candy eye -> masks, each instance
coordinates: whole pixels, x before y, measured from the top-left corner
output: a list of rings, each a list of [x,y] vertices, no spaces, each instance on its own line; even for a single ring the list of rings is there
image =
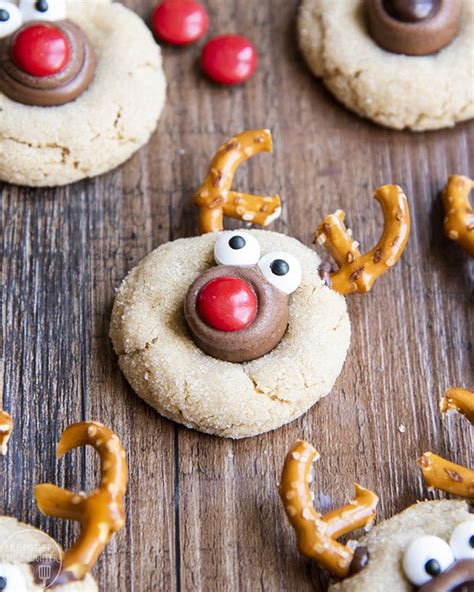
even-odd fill
[[[24,21],[37,20],[53,21],[64,20],[66,17],[66,5],[65,0],[20,0],[19,7],[23,15]]]
[[[13,565],[0,563],[0,592],[27,592],[26,584],[23,576],[19,568]]]
[[[283,252],[275,252],[265,255],[258,263],[260,269],[267,280],[279,290],[288,295],[292,293],[300,286],[302,279],[302,270],[299,261],[291,254]]]
[[[254,265],[259,261],[261,250],[258,242],[255,237],[248,233],[240,231],[234,231],[232,232],[225,232],[220,235],[216,243],[214,250],[214,257],[216,262],[221,265],[231,265],[235,266]]]
[[[4,38],[9,36],[22,26],[23,22],[22,15],[18,7],[10,2],[0,0],[0,39]]]
[[[466,521],[458,525],[454,530],[450,538],[450,545],[456,559],[456,560],[469,559],[474,559],[474,520]]]
[[[421,586],[428,582],[446,570],[454,561],[454,557],[453,552],[447,542],[436,536],[427,535],[418,538],[411,543],[405,552],[403,559],[403,570],[410,582],[417,586]]]

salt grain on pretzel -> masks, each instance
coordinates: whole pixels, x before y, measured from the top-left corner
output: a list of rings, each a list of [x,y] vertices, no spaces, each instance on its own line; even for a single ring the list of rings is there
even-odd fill
[[[6,412],[0,409],[0,454],[4,456],[7,452],[7,446],[13,430],[13,420],[11,416]]]
[[[355,549],[337,542],[338,538],[361,527],[367,527],[374,522],[378,498],[373,492],[355,484],[356,498],[347,505],[322,516],[314,507],[309,486],[311,478],[312,463],[320,458],[318,452],[308,443],[298,439],[288,454],[284,464],[279,493],[289,520],[296,533],[299,552],[312,559],[336,576],[345,577],[350,574]]]
[[[58,445],[57,453],[58,459],[72,449],[86,445],[93,446],[101,457],[101,482],[97,489],[89,493],[75,493],[51,484],[43,484],[36,487],[35,494],[37,504],[42,513],[50,516],[78,521],[81,525],[80,535],[76,543],[64,554],[62,571],[54,585],[60,585],[71,581],[83,579],[95,564],[99,556],[114,534],[125,525],[125,515],[123,505],[123,499],[128,482],[126,456],[118,436],[101,424],[94,422],[84,422],[71,425],[63,433]]]
[[[467,177],[458,175],[454,175],[449,177],[447,185],[443,192],[443,202],[446,215],[444,221],[445,232],[448,238],[456,242],[472,257],[474,257],[474,211],[471,206],[469,199],[470,192],[474,187],[474,181]]]
[[[246,131],[232,138],[219,148],[211,163],[208,175],[203,184],[194,196],[194,202],[199,208],[199,229],[201,233],[220,231],[224,229],[223,220],[224,216],[235,218],[258,225],[266,226],[279,217],[281,210],[281,203],[278,195],[267,197],[235,192],[231,190],[233,179],[238,167],[246,160],[256,154],[263,152],[272,152],[272,142],[271,131],[264,129]]]
[[[342,294],[347,294],[356,292],[364,293],[369,291],[378,277],[387,271],[396,263],[403,253],[409,237],[411,223],[408,202],[407,198],[400,187],[396,185],[384,185],[375,191],[374,197],[382,206],[384,217],[384,229],[380,240],[374,249],[362,255],[358,247],[358,243],[353,240],[351,232],[344,225],[345,212],[341,210],[325,218],[318,228],[316,235],[316,241],[325,247],[339,266],[339,270],[329,274],[332,289]]]

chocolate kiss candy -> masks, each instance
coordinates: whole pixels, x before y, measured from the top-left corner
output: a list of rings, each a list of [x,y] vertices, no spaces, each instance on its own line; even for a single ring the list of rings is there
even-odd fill
[[[384,0],[383,4],[386,11],[397,20],[404,22],[417,22],[432,17],[439,9],[442,0]]]
[[[0,44],[0,91],[12,100],[27,105],[47,107],[63,105],[76,99],[88,88],[94,77],[96,64],[94,51],[86,36],[78,26],[69,20],[50,22],[38,21],[28,22],[11,36],[3,39]]]
[[[382,48],[389,52],[414,56],[422,56],[431,55],[441,50],[453,41],[458,33],[461,20],[463,4],[462,0],[366,0],[370,33],[375,42]]]

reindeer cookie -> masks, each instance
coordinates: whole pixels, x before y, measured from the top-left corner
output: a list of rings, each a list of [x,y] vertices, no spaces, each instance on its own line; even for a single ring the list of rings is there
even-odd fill
[[[424,501],[412,506],[398,515],[372,528],[378,499],[375,494],[356,484],[356,498],[346,506],[322,516],[314,507],[310,490],[312,479],[312,463],[320,457],[315,449],[307,442],[297,441],[286,458],[280,485],[280,496],[289,520],[295,531],[300,552],[315,561],[334,576],[335,580],[329,587],[329,592],[365,592],[370,591],[411,592],[417,590],[424,592],[463,592],[472,590],[474,583],[474,515],[467,501]],[[440,489],[469,500],[474,500],[474,471],[458,466],[430,453],[426,453],[418,460],[429,488]],[[443,411],[458,410],[472,420],[474,416],[474,393],[460,389],[450,389],[440,405]],[[357,542],[351,541],[344,546],[336,539],[361,527],[370,531]]]
[[[137,15],[120,4],[107,0],[20,0],[18,4],[7,0],[0,1],[0,180],[27,186],[52,186],[66,184],[109,171],[126,160],[147,141],[155,129],[164,104],[166,83],[162,67],[160,50],[145,24]]]
[[[419,131],[448,127],[474,117],[473,61],[474,45],[474,3],[470,0],[348,0],[338,2],[331,0],[302,0],[298,21],[299,46],[311,70],[347,108],[386,127]]]
[[[43,532],[9,517],[0,517],[0,591],[5,592],[39,592],[47,589],[62,592],[93,592],[99,590],[90,572],[99,556],[111,539],[125,524],[123,500],[127,485],[127,466],[125,452],[118,437],[105,426],[96,422],[84,422],[71,425],[63,433],[58,445],[57,453],[59,458],[72,449],[86,445],[94,446],[101,458],[101,480],[97,489],[89,493],[76,493],[48,484],[38,485],[35,494],[38,507],[46,515],[77,521],[81,526],[80,536],[75,544],[64,553],[56,542]],[[3,411],[0,416],[9,417]]]
[[[266,226],[280,214],[280,198],[276,195],[268,197],[237,193],[231,189],[233,176],[238,166],[252,155],[273,149],[269,130],[252,130],[233,137],[220,148],[212,161],[208,176],[194,198],[200,210],[200,236],[167,243],[150,254],[131,271],[118,292],[112,315],[111,336],[122,370],[137,394],[166,417],[201,431],[225,437],[239,438],[256,435],[276,428],[300,416],[331,390],[343,366],[350,340],[350,323],[343,294],[368,291],[376,278],[396,263],[407,242],[410,224],[407,200],[398,186],[385,186],[378,189],[375,196],[384,209],[385,226],[382,238],[376,248],[362,255],[344,225],[342,210],[329,217],[318,228],[318,241],[326,246],[341,268],[331,274],[321,266],[321,260],[315,252],[294,239],[279,233],[259,230],[223,231],[223,219],[227,216]]]

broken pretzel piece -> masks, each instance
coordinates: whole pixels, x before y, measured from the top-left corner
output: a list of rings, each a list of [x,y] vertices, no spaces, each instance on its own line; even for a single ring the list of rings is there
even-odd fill
[[[325,247],[340,267],[339,270],[330,274],[331,284],[332,289],[343,295],[356,292],[364,293],[369,291],[378,277],[390,269],[402,255],[408,240],[411,226],[409,206],[407,198],[400,187],[396,185],[384,185],[375,191],[374,197],[382,206],[384,217],[384,229],[381,238],[375,248],[362,255],[356,243],[344,225],[345,213],[341,210],[325,218],[318,228],[316,235],[316,241]]]
[[[474,392],[461,388],[450,388],[446,393],[440,404],[440,410],[444,413],[451,411],[455,411],[463,415],[474,425]]]
[[[64,431],[58,444],[57,453],[58,459],[74,448],[86,445],[92,445],[101,457],[101,482],[97,489],[89,493],[77,493],[49,484],[37,485],[35,492],[36,502],[41,512],[49,516],[81,522],[81,530],[78,540],[64,555],[61,574],[55,582],[56,586],[84,578],[96,562],[99,556],[114,534],[125,525],[125,515],[123,505],[123,499],[128,482],[126,457],[125,452],[117,435],[98,422],[82,422],[70,426]]]
[[[281,203],[279,195],[267,196],[260,196],[236,192],[231,190],[233,179],[238,167],[246,160],[256,154],[263,152],[272,152],[272,140],[271,131],[264,129],[247,131],[233,137],[223,145],[219,149],[212,160],[208,174],[203,184],[194,196],[194,204],[199,207],[199,229],[202,234],[224,230],[223,216],[235,218],[251,223],[266,226],[278,218],[281,212]]]
[[[466,498],[470,500],[474,500],[474,471],[451,462],[428,451],[418,460],[418,464],[428,487],[441,490],[454,495]],[[443,413],[453,409],[461,413],[472,423],[474,423],[474,393],[460,388],[453,388],[448,390],[441,402],[440,408]]]
[[[444,226],[445,232],[448,238],[456,242],[472,257],[474,257],[474,211],[470,204],[469,197],[470,192],[474,187],[474,181],[467,177],[459,175],[454,175],[449,177],[447,185],[443,192],[443,203],[446,215],[444,221]]]
[[[0,455],[6,455],[7,451],[8,442],[11,436],[13,429],[13,420],[11,416],[6,412],[0,409]]]
[[[451,462],[430,452],[426,452],[418,461],[418,465],[422,472],[426,485],[430,488],[436,489],[461,497],[474,501],[474,471]]]
[[[288,454],[284,464],[279,493],[288,518],[296,533],[299,551],[304,555],[314,560],[322,567],[339,577],[347,577],[351,572],[351,567],[355,550],[336,541],[339,537],[362,527],[369,527],[374,522],[378,498],[374,493],[356,484],[355,486],[356,498],[347,505],[323,516],[315,509],[312,499],[309,484],[312,479],[312,463],[320,458],[318,452],[308,443],[298,439]]]

